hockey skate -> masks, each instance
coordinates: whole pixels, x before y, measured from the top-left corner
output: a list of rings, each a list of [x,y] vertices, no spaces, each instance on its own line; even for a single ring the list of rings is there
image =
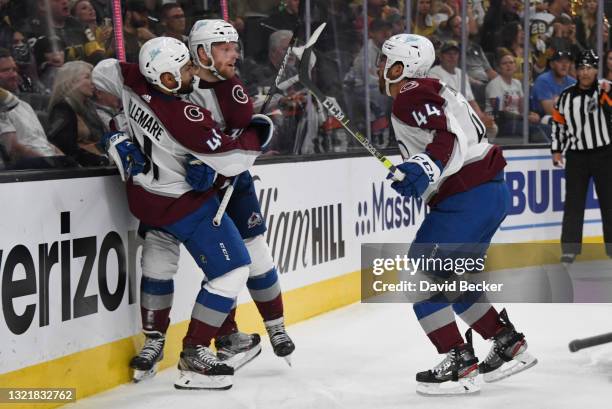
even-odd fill
[[[133,370],[133,381],[137,383],[145,379],[153,377],[157,371],[159,362],[163,359],[163,350],[165,342],[165,335],[157,331],[145,331],[145,342],[139,354],[132,358],[129,365]]]
[[[509,320],[505,308],[500,313],[500,319],[504,327],[497,335],[493,337],[493,344],[489,353],[484,361],[479,364],[479,370],[483,375],[484,382],[494,382],[508,377],[525,370],[537,364],[537,359],[526,352],[527,347],[527,343],[523,334],[516,331],[513,325]]]
[[[179,377],[175,383],[175,388],[180,389],[228,389],[232,387],[234,371],[232,367],[221,362],[211,349],[201,345],[184,348],[181,354],[178,366],[180,373]]]
[[[440,363],[430,370],[420,372],[416,374],[417,386],[417,393],[424,395],[433,395],[442,396],[449,395],[470,394],[480,392],[480,387],[476,382],[478,371],[478,358],[475,357],[472,344],[471,333],[471,329],[466,333],[467,343],[455,348],[451,349]]]
[[[285,359],[289,366],[291,366],[291,355],[295,349],[295,345],[287,333],[284,324],[284,316],[274,320],[264,322],[275,354],[276,355]]]
[[[237,370],[258,356],[261,352],[260,338],[259,334],[247,334],[238,331],[229,335],[223,336],[215,339],[215,346],[217,350],[217,356],[219,360]]]

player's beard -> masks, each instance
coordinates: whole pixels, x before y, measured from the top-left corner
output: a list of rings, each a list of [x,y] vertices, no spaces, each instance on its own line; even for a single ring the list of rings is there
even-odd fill
[[[183,95],[190,94],[192,91],[193,93],[193,81],[188,82],[190,83],[183,83],[176,93]]]
[[[224,65],[220,67],[214,67],[216,68],[218,73],[226,79],[230,79],[234,77],[236,74],[236,66],[231,67],[227,65]]]

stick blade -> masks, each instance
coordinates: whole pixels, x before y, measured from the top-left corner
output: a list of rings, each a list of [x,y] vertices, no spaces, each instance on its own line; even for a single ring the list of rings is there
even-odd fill
[[[311,36],[307,42],[304,47],[306,48],[310,48],[311,47],[317,42],[318,38],[322,32],[325,28],[327,23],[323,22],[323,23],[319,25],[315,31],[311,34]]]

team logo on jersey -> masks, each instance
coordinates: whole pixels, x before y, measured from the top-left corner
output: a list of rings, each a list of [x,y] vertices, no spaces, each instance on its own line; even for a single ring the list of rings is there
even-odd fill
[[[193,122],[198,122],[204,120],[204,114],[201,110],[201,108],[195,105],[187,105],[184,109],[184,113],[187,119]]]
[[[244,91],[243,87],[240,85],[235,85],[232,90],[232,95],[235,101],[241,104],[246,104],[248,101],[248,97]]]
[[[142,95],[141,94],[141,98],[148,103],[150,103],[152,98],[151,97],[150,95],[146,94]]]
[[[260,213],[256,212],[253,212],[251,216],[249,217],[248,222],[248,228],[251,229],[262,224],[263,223],[263,219]]]
[[[419,86],[419,84],[415,81],[411,81],[402,86],[402,87],[399,92],[399,93],[403,93],[415,88]]]

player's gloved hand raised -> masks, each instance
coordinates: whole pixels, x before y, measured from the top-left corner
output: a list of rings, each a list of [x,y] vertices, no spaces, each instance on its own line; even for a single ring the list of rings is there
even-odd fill
[[[111,132],[103,135],[100,141],[100,144],[112,160],[118,167],[121,178],[124,181],[143,172],[146,163],[146,159],[144,155],[140,150],[130,139],[124,132]]]
[[[274,130],[274,125],[272,121],[268,116],[260,114],[254,114],[248,127],[255,130],[259,139],[262,151],[265,151],[268,147],[272,138]]]
[[[210,167],[189,153],[186,157],[187,160],[185,164],[186,172],[186,177],[185,179],[195,191],[206,191],[212,188],[216,177],[216,173],[213,168]]]
[[[416,198],[421,197],[430,184],[438,180],[440,176],[443,167],[440,161],[432,159],[429,155],[422,153],[413,156],[403,163],[396,167],[405,175],[403,181],[395,181],[390,185],[399,195],[406,197],[412,197]],[[391,172],[386,179],[394,178]]]

